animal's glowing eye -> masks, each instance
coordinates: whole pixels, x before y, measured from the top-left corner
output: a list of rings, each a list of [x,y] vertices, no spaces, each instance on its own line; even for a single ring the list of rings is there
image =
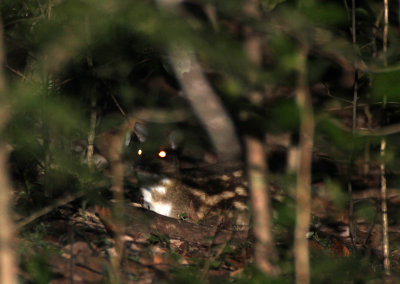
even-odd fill
[[[159,157],[161,158],[165,158],[167,155],[165,151],[160,151],[158,154]]]
[[[141,156],[143,152],[142,151],[140,148],[138,151],[138,155]]]

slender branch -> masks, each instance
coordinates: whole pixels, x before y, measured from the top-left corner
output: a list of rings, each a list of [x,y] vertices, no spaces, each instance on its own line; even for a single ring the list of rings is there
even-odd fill
[[[299,53],[298,78],[296,94],[297,103],[300,111],[300,161],[297,172],[296,221],[294,246],[295,264],[295,273],[297,283],[305,284],[310,282],[309,253],[307,235],[309,229],[311,218],[311,169],[314,133],[314,120],[311,97],[307,85],[307,78],[306,65],[308,50],[306,47],[302,47]]]
[[[377,40],[378,28],[382,19],[383,11],[383,9],[382,8],[378,15],[375,21],[372,33],[372,43],[371,41],[372,47],[372,51],[373,49],[372,56],[373,58],[377,58],[378,49],[377,46]]]
[[[385,275],[388,276],[391,274],[390,267],[389,249],[388,226],[387,200],[387,194],[386,171],[386,163],[385,159],[386,155],[386,139],[384,136],[381,141],[381,145],[380,149],[381,159],[380,169],[381,179],[381,201],[382,223],[382,241],[384,261],[384,267]],[[384,0],[384,19],[383,42],[383,54],[384,66],[387,67],[387,55],[388,33],[389,20],[388,15],[389,13],[388,0]],[[385,116],[386,109],[387,97],[384,93],[383,100],[383,111],[384,123],[386,123],[386,114]]]
[[[357,127],[357,113],[358,91],[358,82],[357,51],[356,53],[357,47],[356,24],[356,17],[355,12],[356,8],[355,4],[355,0],[352,0],[351,18],[352,24],[351,33],[352,31],[352,40],[354,56],[354,78],[353,91],[352,114],[352,132],[353,140],[355,135]],[[357,223],[354,216],[354,211],[353,196],[351,180],[351,170],[353,162],[354,146],[354,141],[352,141],[352,147],[350,155],[348,170],[348,183],[349,205],[349,228],[350,236],[352,241],[353,247],[356,247],[357,241]]]
[[[348,100],[337,96],[332,95],[330,90],[329,87],[328,85],[327,87],[327,85],[323,83],[324,86],[327,91],[327,94],[326,95],[330,97],[350,104],[351,103],[353,107],[353,102],[352,100]]]
[[[355,58],[354,59],[354,69],[355,67],[354,76],[353,97],[353,121],[352,125],[353,129],[353,135],[354,135],[357,128],[357,110],[358,90],[358,74],[357,61],[356,46],[357,42],[356,31],[356,22],[355,11],[356,9],[355,4],[355,0],[352,0],[352,39],[354,54]]]
[[[13,68],[7,64],[4,66],[14,73],[20,77],[24,80],[28,81],[28,78],[23,74],[19,71]]]
[[[83,193],[80,194],[68,196],[58,199],[52,204],[45,207],[33,213],[28,217],[18,222],[17,221],[16,228],[18,230],[20,230],[34,221],[43,216],[51,212],[59,207],[63,206],[74,201],[83,196]]]
[[[370,171],[371,157],[371,140],[368,136],[366,139],[366,141],[364,153],[364,166],[363,168],[365,177],[369,172]],[[367,126],[369,130],[372,128],[372,121],[373,119],[372,114],[370,110],[370,106],[369,105],[365,105],[364,108],[364,112],[367,119]]]
[[[115,252],[111,259],[111,265],[112,269],[111,273],[112,283],[121,283],[121,261],[123,257],[123,236],[125,232],[125,224],[123,216],[124,214],[124,168],[122,160],[122,156],[125,137],[127,132],[133,130],[135,126],[135,122],[128,121],[119,129],[117,134],[107,136],[109,137],[108,144],[104,146],[108,147],[108,155],[105,156],[109,159],[111,165],[112,183],[112,191],[115,202],[112,203],[112,209],[111,224],[115,227],[114,234]]]
[[[88,137],[87,159],[88,165],[91,166],[93,162],[94,146],[95,133],[97,116],[96,109],[96,97],[94,93],[94,90],[92,90],[91,97],[91,108],[90,125]]]
[[[355,135],[358,136],[385,136],[400,133],[400,123],[396,123],[398,124],[394,124],[378,128],[370,129],[369,128],[365,129],[366,128],[356,130]],[[351,133],[352,129],[335,120],[331,121],[339,128],[344,131]]]
[[[125,112],[114,95],[110,93],[110,95],[113,101],[122,115],[126,118],[127,118],[127,116]]]

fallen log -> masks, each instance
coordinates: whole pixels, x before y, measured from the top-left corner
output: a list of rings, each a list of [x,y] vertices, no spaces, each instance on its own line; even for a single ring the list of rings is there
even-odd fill
[[[243,230],[232,230],[222,229],[217,226],[206,225],[193,223],[184,220],[180,220],[164,216],[148,210],[130,205],[125,207],[125,225],[126,229],[125,234],[131,236],[135,236],[139,233],[150,234],[161,234],[171,239],[175,239],[188,242],[188,243],[202,246],[219,245],[229,242],[234,245],[238,245],[242,244],[248,240],[248,232]],[[96,212],[100,217],[108,232],[112,234],[115,232],[115,227],[110,221],[110,210],[105,208],[96,208]]]

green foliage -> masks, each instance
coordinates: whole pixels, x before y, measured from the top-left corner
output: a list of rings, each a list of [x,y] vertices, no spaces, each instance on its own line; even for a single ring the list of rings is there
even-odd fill
[[[49,231],[49,226],[41,224],[38,224],[29,231],[24,232],[22,235],[23,238],[19,244],[18,252],[21,256],[21,267],[27,272],[28,276],[32,283],[49,283],[55,276],[52,271],[51,264],[49,261],[50,258],[60,254],[60,248],[53,244],[46,242],[44,238]]]
[[[342,25],[347,22],[345,10],[343,6],[338,3],[320,3],[316,2],[313,6],[305,6],[302,10],[306,17],[316,25],[321,26],[338,26]]]
[[[269,12],[271,11],[279,4],[286,1],[287,0],[262,0],[261,2],[263,6],[264,9]]]
[[[188,267],[188,268],[181,269],[174,271],[173,276],[173,283],[182,284],[188,283],[201,284],[205,282],[202,278],[198,269],[192,267]]]
[[[321,117],[317,127],[320,129],[324,136],[321,137],[328,140],[330,145],[343,151],[348,152],[357,146],[357,140],[353,138],[351,134],[347,130],[347,132],[340,128],[338,123],[334,123],[337,121],[330,119],[326,119],[325,117]]]
[[[293,101],[284,101],[284,102],[276,104],[272,110],[272,114],[271,121],[273,122],[271,126],[271,130],[294,130],[298,129],[299,125],[299,113],[297,107]]]
[[[344,209],[346,205],[348,200],[348,196],[343,192],[340,183],[339,185],[337,181],[331,179],[327,179],[326,181],[325,179],[326,189],[327,193],[330,198],[328,199],[332,200],[335,206],[340,209]]]
[[[35,255],[26,264],[29,275],[32,279],[33,283],[43,284],[48,283],[54,278],[54,276],[52,272],[48,263],[45,255]]]
[[[349,281],[361,282],[374,279],[379,275],[379,271],[374,271],[371,269],[367,259],[363,259],[358,257],[338,257],[326,256],[322,255],[312,260],[312,281],[316,283],[341,283]]]
[[[367,222],[372,224],[373,223],[376,221],[377,215],[377,210],[376,205],[370,202],[369,202],[363,201],[365,202],[360,202],[356,204],[356,209],[355,209],[357,216],[358,216]]]
[[[233,283],[239,283],[237,284],[246,283],[256,284],[271,283],[278,283],[282,284],[287,283],[292,283],[292,279],[287,279],[290,277],[285,277],[277,278],[266,275],[256,268],[257,267],[252,266],[248,266],[243,272],[243,273],[233,279]]]
[[[372,89],[376,99],[381,101],[385,96],[389,100],[394,101],[398,101],[400,97],[400,83],[399,81],[400,71],[393,71],[391,72],[386,72],[374,74],[372,78],[372,83],[373,89]]]
[[[277,225],[279,225],[283,227],[284,228],[293,228],[295,223],[295,207],[292,200],[288,198],[282,202],[276,205],[276,216],[274,219]]]

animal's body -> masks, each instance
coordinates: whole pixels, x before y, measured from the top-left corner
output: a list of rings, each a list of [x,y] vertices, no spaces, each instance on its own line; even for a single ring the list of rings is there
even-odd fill
[[[101,134],[97,142],[97,147],[102,155],[109,161],[124,157],[126,165],[134,166],[131,172],[137,176],[138,183],[137,187],[141,194],[143,207],[162,215],[174,218],[228,225],[232,225],[241,228],[248,225],[249,219],[249,211],[247,205],[247,185],[241,165],[209,165],[200,159],[185,156],[180,150],[176,138],[182,136],[174,131],[164,134],[163,130],[147,129],[144,122],[129,117],[122,126]],[[125,146],[124,154],[117,152],[121,143]],[[127,143],[127,137],[131,137],[129,145]],[[159,135],[152,135],[155,131]],[[162,128],[163,124],[157,127]]]

